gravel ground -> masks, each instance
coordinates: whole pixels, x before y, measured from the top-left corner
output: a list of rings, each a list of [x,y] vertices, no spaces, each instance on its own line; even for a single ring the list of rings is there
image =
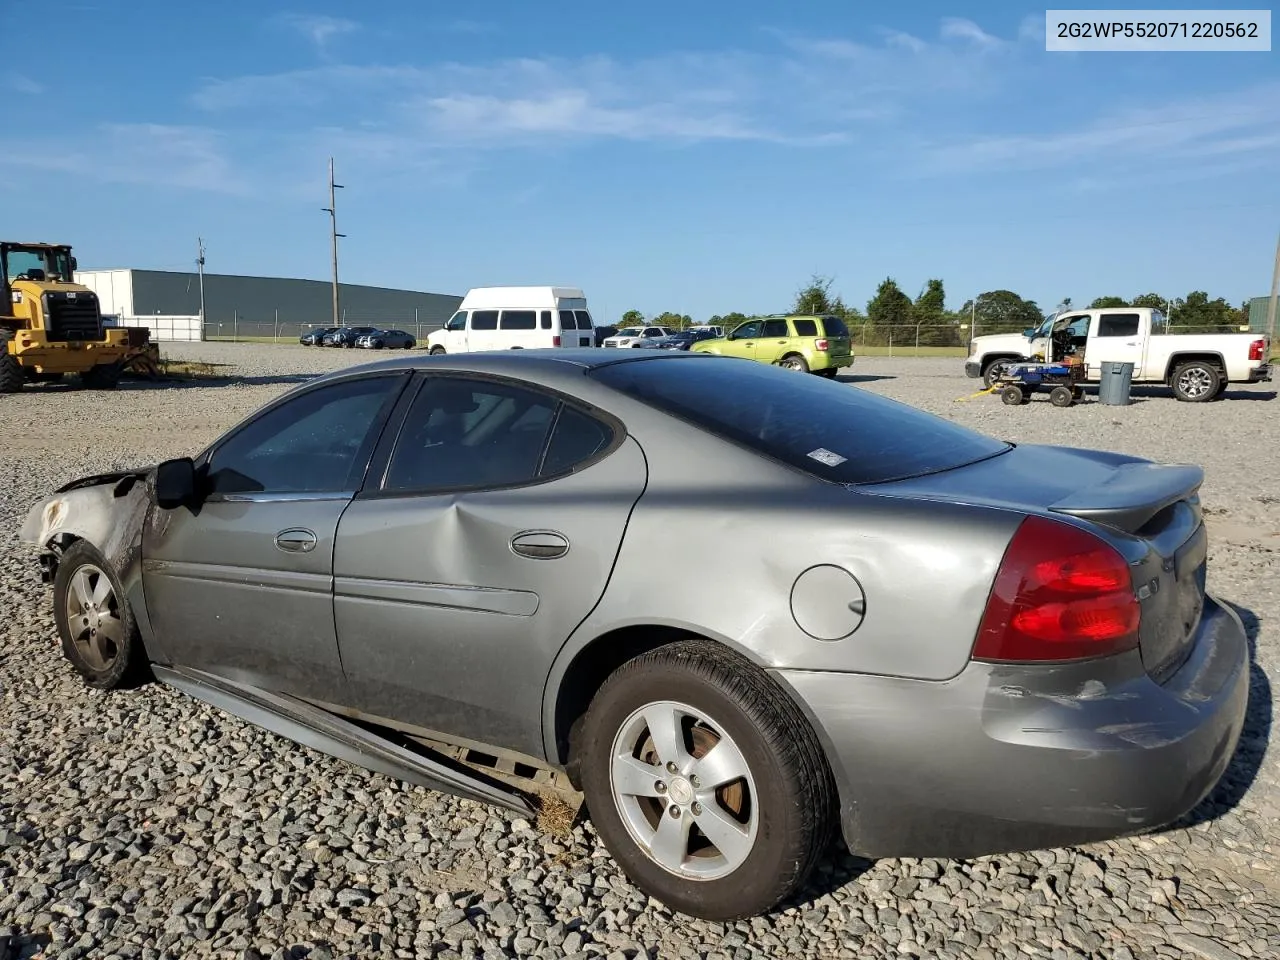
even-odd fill
[[[1130,407],[1005,407],[989,396],[956,403],[974,389],[957,360],[859,359],[853,379],[860,385],[1012,440],[1112,448],[1160,459],[1208,463],[1204,495],[1212,528],[1210,587],[1241,610],[1257,648],[1249,725],[1231,771],[1211,800],[1176,830],[1083,848],[967,861],[859,861],[835,852],[800,903],[771,917],[725,925],[677,917],[631,888],[588,825],[548,832],[503,812],[392,782],[298,747],[157,685],[117,695],[87,691],[59,656],[46,592],[15,533],[29,503],[71,478],[195,452],[226,427],[303,376],[368,358],[348,351],[231,344],[191,344],[166,350],[172,356],[234,365],[235,382],[175,386],[127,385],[114,395],[47,388],[0,399],[0,712],[0,960],[36,957],[148,958],[527,957],[767,957],[1112,958],[1280,956],[1280,781],[1269,680],[1280,673],[1280,422],[1269,385],[1234,390],[1221,402],[1192,406],[1148,390]]]

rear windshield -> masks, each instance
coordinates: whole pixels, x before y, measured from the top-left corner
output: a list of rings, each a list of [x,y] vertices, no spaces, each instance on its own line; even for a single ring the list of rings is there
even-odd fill
[[[576,329],[577,326],[573,310],[560,310],[559,313],[560,324],[562,329]]]
[[[849,337],[849,330],[843,321],[839,317],[830,316],[823,318],[823,323],[826,337]]]
[[[813,376],[803,376],[747,360],[712,358],[705,360],[674,359],[610,364],[592,371],[592,375],[610,387],[729,440],[828,481],[849,484],[870,484],[940,472],[995,456],[1012,447],[928,413],[848,385]]]
[[[576,310],[575,313],[579,330],[588,330],[593,329],[593,324],[588,311],[584,310]]]

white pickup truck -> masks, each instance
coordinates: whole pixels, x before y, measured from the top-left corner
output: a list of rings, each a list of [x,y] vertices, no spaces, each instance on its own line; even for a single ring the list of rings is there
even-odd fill
[[[1065,311],[1047,319],[1038,327],[1018,333],[974,337],[964,371],[971,378],[981,377],[988,388],[1003,369],[1017,361],[1040,358],[1056,361],[1070,355],[1083,356],[1088,382],[1097,382],[1101,377],[1101,364],[1106,361],[1134,363],[1133,382],[1169,385],[1178,401],[1204,402],[1219,396],[1230,383],[1249,383],[1271,380],[1268,337],[1252,333],[1200,334],[1170,334],[1165,316],[1157,309],[1135,307]]]

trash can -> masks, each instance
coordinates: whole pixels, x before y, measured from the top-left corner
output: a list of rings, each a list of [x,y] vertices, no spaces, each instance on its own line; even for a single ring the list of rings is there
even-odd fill
[[[1132,379],[1135,364],[1130,362],[1104,361],[1101,365],[1101,376],[1098,395],[1100,403],[1111,405],[1130,405],[1130,398]]]

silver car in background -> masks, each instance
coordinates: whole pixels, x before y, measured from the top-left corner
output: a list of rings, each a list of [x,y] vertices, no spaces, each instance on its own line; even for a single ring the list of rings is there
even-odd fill
[[[1004,443],[858,388],[743,361],[678,351],[585,349],[401,357],[316,378],[266,405],[194,458],[77,481],[33,507],[21,535],[38,547],[65,655],[91,686],[111,689],[151,675],[296,741],[407,781],[528,812],[548,788],[581,799],[612,854],[640,889],[688,914],[721,920],[764,912],[798,890],[839,828],[851,852],[869,857],[968,856],[1105,839],[1174,822],[1209,793],[1233,757],[1247,705],[1248,651],[1240,619],[1205,591],[1207,544],[1198,494],[1203,471],[1115,454]]]

